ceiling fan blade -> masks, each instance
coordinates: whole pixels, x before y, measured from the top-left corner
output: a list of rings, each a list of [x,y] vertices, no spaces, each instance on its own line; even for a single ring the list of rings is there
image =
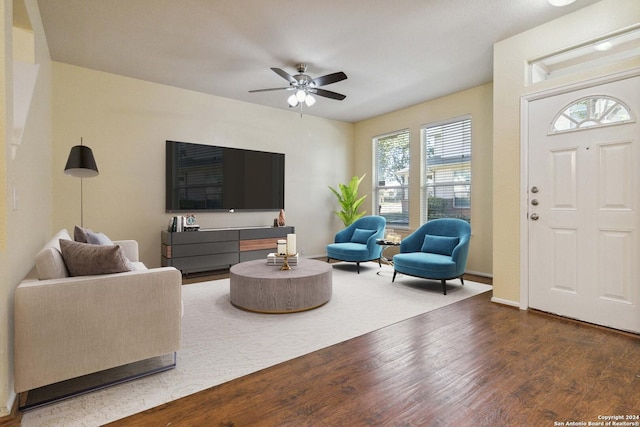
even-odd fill
[[[310,84],[315,84],[316,87],[321,86],[327,85],[341,81],[347,79],[346,73],[342,72],[334,73],[319,77],[316,78],[311,81]]]
[[[309,91],[319,96],[325,97],[337,100],[342,100],[346,98],[346,95],[345,95],[331,91],[326,90],[317,88],[314,88]]]
[[[283,70],[279,68],[273,68],[272,66],[271,70],[272,70],[286,80],[293,84],[297,84],[297,80],[292,76]]]
[[[270,91],[285,90],[293,90],[294,88],[290,86],[289,87],[271,88],[254,90],[250,90],[249,93],[264,92]]]

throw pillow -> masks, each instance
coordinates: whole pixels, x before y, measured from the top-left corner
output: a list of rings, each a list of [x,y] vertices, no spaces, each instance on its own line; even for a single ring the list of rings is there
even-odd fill
[[[459,243],[459,238],[457,237],[442,236],[432,235],[426,234],[423,243],[421,250],[423,252],[432,253],[451,256],[454,249]]]
[[[85,243],[90,243],[93,245],[113,245],[113,241],[109,238],[103,233],[97,233],[89,228],[83,228],[76,225],[73,231],[73,238],[76,242]]]
[[[98,233],[94,232],[90,229],[77,226],[75,226],[74,231],[74,239],[76,242],[87,243],[98,245],[114,245],[113,241],[103,233]]]
[[[87,234],[87,243],[99,245],[114,245],[113,241],[103,233],[95,233],[91,231],[90,230]]]
[[[75,225],[74,230],[74,241],[84,243],[88,243],[88,240],[87,233],[92,230],[85,228],[80,227]]]
[[[66,266],[71,276],[77,276],[94,275],[116,273],[131,271],[130,265],[121,247],[116,245],[97,245],[85,243],[63,240],[61,238],[60,243],[61,252]]]
[[[356,228],[354,231],[353,236],[352,234],[351,242],[357,243],[366,244],[368,240],[372,235],[376,233],[376,230],[360,229]]]

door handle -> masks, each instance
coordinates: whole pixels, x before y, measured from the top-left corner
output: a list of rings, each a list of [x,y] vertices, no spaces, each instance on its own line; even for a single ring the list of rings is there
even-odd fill
[[[530,219],[534,221],[537,221],[539,219],[539,215],[537,213],[533,213],[530,215]]]

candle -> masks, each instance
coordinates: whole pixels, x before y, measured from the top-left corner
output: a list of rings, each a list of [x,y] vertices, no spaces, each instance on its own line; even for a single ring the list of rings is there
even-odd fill
[[[294,255],[297,253],[296,250],[296,235],[294,234],[287,234],[287,254],[290,255]]]
[[[286,254],[286,250],[287,242],[286,240],[278,240],[277,243],[277,253],[280,255],[284,255]]]

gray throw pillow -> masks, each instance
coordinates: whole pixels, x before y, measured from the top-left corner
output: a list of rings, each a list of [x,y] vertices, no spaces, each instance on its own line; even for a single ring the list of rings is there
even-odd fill
[[[103,233],[97,233],[92,231],[91,229],[75,226],[74,231],[74,240],[77,242],[87,243],[99,245],[114,245],[113,241],[107,236]]]
[[[116,273],[131,271],[130,263],[126,257],[122,248],[116,245],[99,245],[70,241],[60,239],[60,245],[62,256],[70,276],[77,276],[94,275]]]
[[[90,229],[84,228],[75,225],[74,230],[74,240],[77,242],[88,243],[88,240],[87,233],[91,231]]]
[[[87,243],[99,245],[114,245],[113,241],[103,233],[95,233],[91,231],[87,233]]]

